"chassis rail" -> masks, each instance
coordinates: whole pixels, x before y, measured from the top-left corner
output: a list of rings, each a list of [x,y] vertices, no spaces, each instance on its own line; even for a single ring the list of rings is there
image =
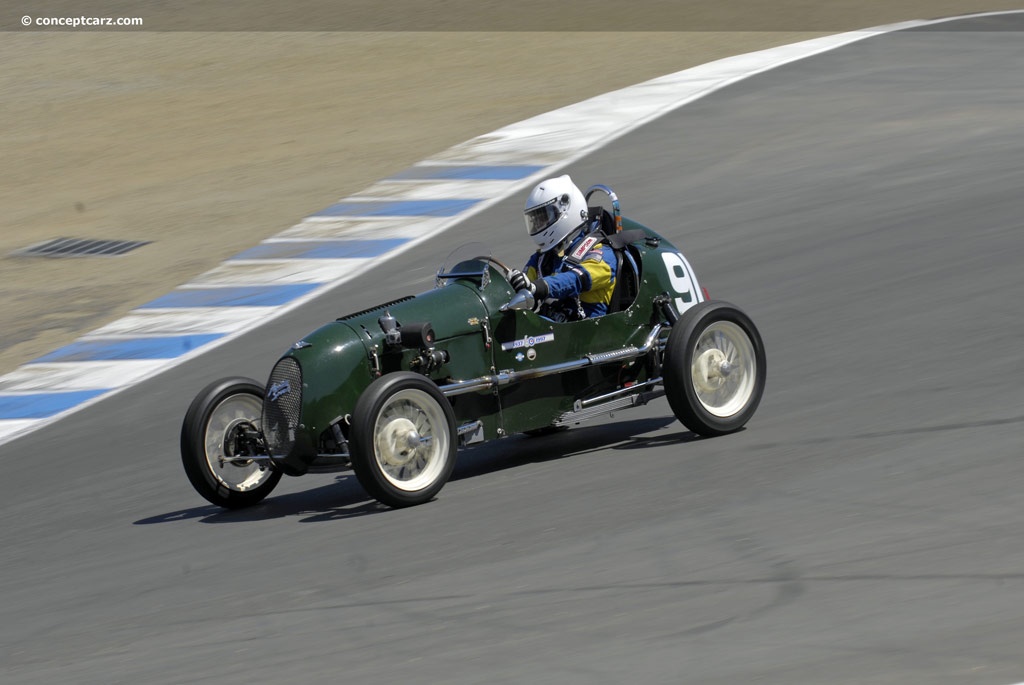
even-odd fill
[[[632,359],[645,355],[657,345],[665,325],[660,323],[655,325],[641,346],[630,346],[615,350],[599,353],[588,354],[583,359],[521,371],[503,371],[498,373],[467,380],[460,381],[438,386],[442,393],[447,397],[487,390],[517,382],[565,372],[601,364]]]

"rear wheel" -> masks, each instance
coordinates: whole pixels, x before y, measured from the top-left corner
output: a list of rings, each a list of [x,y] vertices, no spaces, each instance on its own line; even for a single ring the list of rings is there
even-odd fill
[[[254,505],[266,497],[278,483],[282,475],[266,461],[259,461],[247,457],[260,456],[253,440],[260,426],[264,388],[253,380],[242,378],[227,378],[212,383],[199,393],[187,411],[181,430],[181,456],[186,475],[197,492],[211,503],[231,509]]]
[[[688,428],[699,435],[712,436],[725,434],[741,429],[755,412],[763,393],[766,376],[766,362],[763,344],[759,332],[749,317],[733,305],[723,302],[703,302],[686,311],[672,330],[666,345],[663,368],[666,396],[675,415]]]
[[[454,414],[450,404],[434,383],[422,375],[409,372],[395,372],[377,379],[362,393],[354,408],[350,440],[352,466],[359,481],[371,496],[390,507],[405,507],[427,502],[437,494],[448,480],[454,468],[457,450]]]

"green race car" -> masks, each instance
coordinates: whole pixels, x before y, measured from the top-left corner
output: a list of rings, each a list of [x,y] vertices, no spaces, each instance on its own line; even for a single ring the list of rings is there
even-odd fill
[[[522,433],[540,434],[600,417],[665,395],[675,416],[694,433],[712,437],[742,428],[757,408],[765,385],[766,363],[761,336],[749,317],[732,304],[708,300],[686,258],[656,232],[619,216],[617,201],[613,213],[601,209],[601,239],[617,251],[619,270],[609,314],[595,318],[560,323],[535,312],[529,291],[514,292],[507,279],[509,269],[477,244],[459,248],[438,272],[435,289],[336,319],[296,342],[274,366],[265,385],[243,378],[225,378],[201,390],[185,416],[181,436],[182,463],[192,485],[206,500],[226,508],[250,506],[267,496],[283,476],[350,468],[370,495],[392,508],[416,505],[434,498],[453,472],[458,447]]]

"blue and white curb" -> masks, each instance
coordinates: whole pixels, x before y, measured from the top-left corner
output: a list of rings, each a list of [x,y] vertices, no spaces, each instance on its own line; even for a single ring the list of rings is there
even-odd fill
[[[733,83],[774,68],[880,34],[952,20],[913,21],[831,36],[724,59],[655,79],[529,119],[462,143],[318,212],[157,299],[144,304],[122,318],[0,377],[0,443],[24,435],[237,337],[252,328],[297,307],[311,299],[553,174],[556,170],[656,118]]]

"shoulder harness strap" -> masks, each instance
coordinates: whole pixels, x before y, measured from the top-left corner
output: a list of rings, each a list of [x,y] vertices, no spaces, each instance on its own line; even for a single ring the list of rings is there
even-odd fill
[[[576,265],[580,264],[583,260],[605,237],[602,231],[598,230],[587,235],[570,253],[565,256],[564,261],[568,263]]]
[[[630,244],[644,239],[647,235],[641,229],[631,229],[616,233],[606,236],[606,241],[614,250],[619,251],[623,250]]]

